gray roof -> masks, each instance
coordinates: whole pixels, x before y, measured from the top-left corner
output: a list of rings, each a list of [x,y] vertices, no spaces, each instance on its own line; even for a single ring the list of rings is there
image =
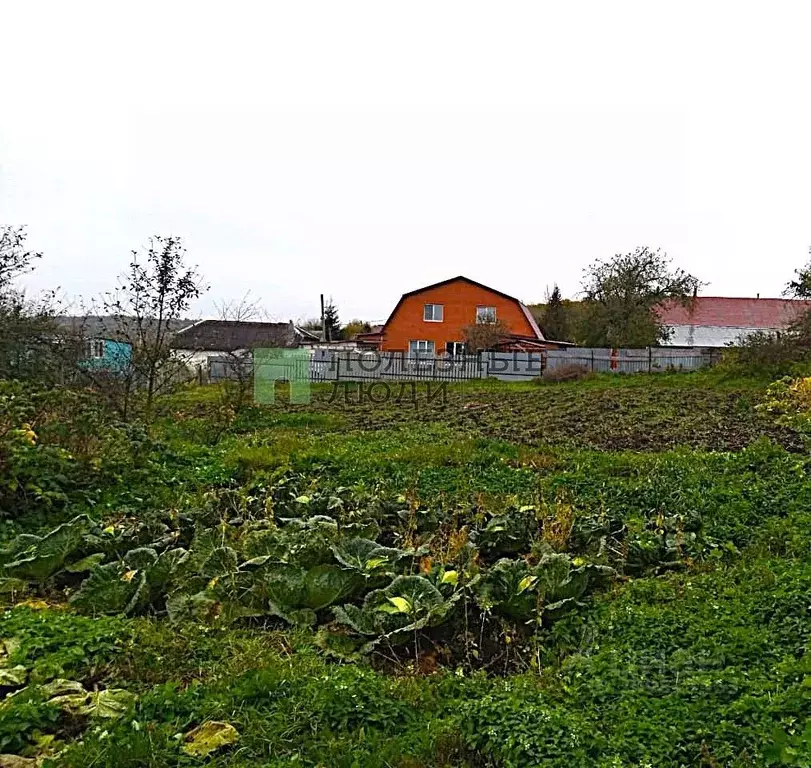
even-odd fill
[[[261,347],[297,347],[301,341],[310,339],[311,334],[297,327],[292,323],[246,322],[240,321],[205,320],[184,329],[176,334],[171,344],[172,348],[200,351],[217,351],[232,352],[237,350]]]
[[[54,319],[60,329],[75,336],[87,339],[105,339],[125,341],[130,341],[135,334],[135,318],[131,317],[103,316],[99,315],[88,315],[84,316],[59,316]],[[182,329],[190,326],[194,321],[187,319],[171,320],[167,324],[169,333],[173,334]],[[148,321],[145,327],[149,328],[152,322]]]

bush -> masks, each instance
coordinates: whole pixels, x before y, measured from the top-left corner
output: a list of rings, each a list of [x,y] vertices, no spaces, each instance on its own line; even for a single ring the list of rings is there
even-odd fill
[[[794,428],[801,432],[811,433],[811,376],[797,378],[785,377],[778,380],[771,384],[767,390],[765,401],[758,408],[776,416],[778,422]]]
[[[151,442],[146,431],[136,424],[123,424],[88,391],[57,388],[48,389],[17,381],[0,381],[0,517],[21,518],[30,513],[59,511],[71,503],[89,503],[97,500],[102,489],[120,486],[124,477],[129,478],[128,486],[133,487],[134,474],[148,472]],[[147,475],[153,485],[155,476]]]
[[[567,363],[550,368],[547,368],[540,377],[542,381],[555,383],[559,382],[578,381],[591,377],[591,371],[584,365],[576,363]]]
[[[749,367],[760,367],[770,369],[775,375],[791,373],[793,365],[811,360],[811,311],[806,311],[793,322],[782,332],[769,332],[757,331],[742,338],[737,348],[728,352],[726,356],[728,362]]]

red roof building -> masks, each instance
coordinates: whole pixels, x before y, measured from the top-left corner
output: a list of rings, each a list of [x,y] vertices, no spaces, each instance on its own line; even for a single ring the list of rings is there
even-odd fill
[[[777,331],[785,328],[811,306],[811,302],[790,299],[768,298],[708,297],[699,295],[685,305],[675,302],[668,302],[659,309],[659,315],[662,322],[674,331],[668,344],[672,346],[723,346],[736,343],[742,337],[757,331]]]

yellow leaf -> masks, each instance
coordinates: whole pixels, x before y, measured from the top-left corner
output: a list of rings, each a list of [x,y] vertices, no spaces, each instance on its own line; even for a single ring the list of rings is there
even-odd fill
[[[123,581],[131,582],[134,577],[138,572],[137,568],[136,570],[130,570],[124,573],[122,577]]]
[[[18,607],[21,606],[29,608],[33,610],[43,610],[47,609],[51,607],[45,600],[30,599],[17,604]]]
[[[9,754],[2,754],[0,757],[0,768],[35,768],[38,764],[36,760],[32,758],[27,758]]]
[[[441,583],[447,583],[455,586],[458,581],[458,572],[454,570],[449,570],[444,573],[441,579]]]
[[[533,586],[536,580],[536,577],[529,575],[524,577],[519,584],[518,593],[520,594]]]
[[[231,724],[217,721],[207,721],[186,734],[185,739],[186,743],[182,750],[190,755],[198,757],[205,757],[217,749],[235,743],[239,738],[239,733]]]
[[[405,598],[397,596],[398,597],[389,597],[388,600],[399,612],[404,613],[409,613],[411,609],[411,605],[409,601]]]

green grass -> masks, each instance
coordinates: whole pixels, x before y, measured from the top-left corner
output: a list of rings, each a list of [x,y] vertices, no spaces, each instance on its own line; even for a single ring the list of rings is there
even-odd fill
[[[593,525],[654,544],[669,531],[700,531],[695,542],[687,536],[673,566],[632,568],[526,643],[522,628],[504,620],[490,629],[496,664],[472,663],[441,633],[424,635],[421,665],[372,657],[342,658],[326,649],[323,633],[291,628],[279,619],[244,620],[229,626],[193,621],[172,624],[163,616],[89,618],[61,605],[77,581],[52,579],[41,591],[52,607],[8,607],[0,617],[0,638],[10,641],[1,667],[25,666],[29,688],[0,704],[0,752],[59,755],[54,766],[390,766],[606,768],[811,766],[811,669],[808,653],[811,625],[811,461],[800,436],[756,410],[764,382],[719,371],[689,373],[600,377],[569,384],[479,382],[450,387],[447,403],[349,405],[329,403],[330,388],[317,387],[312,405],[250,408],[214,438],[211,426],[220,397],[217,387],[189,389],[164,401],[145,466],[105,490],[94,504],[71,500],[51,521],[85,510],[98,520],[177,520],[182,515],[221,518],[260,514],[271,494],[277,518],[292,515],[303,492],[317,505],[337,495],[355,501],[346,515],[374,514],[384,522],[383,536],[400,535],[413,521],[397,523],[376,507],[403,493],[418,522],[411,533],[427,543],[480,525],[490,515],[531,505],[547,514],[544,525],[572,523],[566,547],[600,562],[605,541],[577,539]],[[114,722],[62,714],[40,694],[42,684],[57,678],[79,680],[88,688],[123,688],[139,696],[133,710]],[[183,734],[208,719],[236,726],[240,741],[202,761],[182,753]]]

